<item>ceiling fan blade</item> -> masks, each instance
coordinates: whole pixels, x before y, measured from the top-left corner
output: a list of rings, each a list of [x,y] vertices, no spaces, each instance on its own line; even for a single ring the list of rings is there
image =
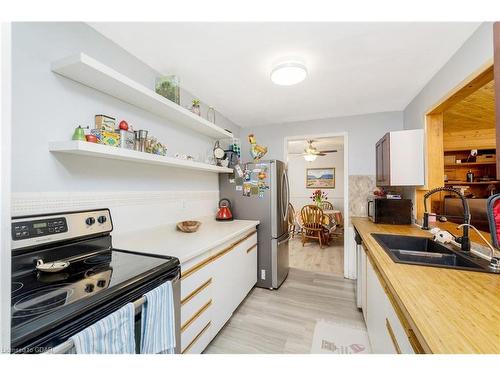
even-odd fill
[[[326,153],[334,153],[339,151],[337,150],[322,150],[319,152]]]

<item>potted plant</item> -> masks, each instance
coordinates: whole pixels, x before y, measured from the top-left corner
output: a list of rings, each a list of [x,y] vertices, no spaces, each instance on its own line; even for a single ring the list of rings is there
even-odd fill
[[[201,116],[200,104],[200,100],[198,99],[194,99],[193,98],[192,103],[191,111],[199,116]]]
[[[317,190],[315,190],[310,198],[312,199],[315,204],[319,206],[323,202],[327,200],[328,200],[327,195],[327,193],[323,192],[319,189]]]

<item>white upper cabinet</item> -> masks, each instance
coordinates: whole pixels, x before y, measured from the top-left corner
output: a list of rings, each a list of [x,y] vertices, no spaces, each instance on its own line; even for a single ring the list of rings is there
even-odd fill
[[[419,186],[424,185],[425,181],[424,172],[424,132],[422,128],[415,130],[411,130],[395,131],[387,133],[376,143],[376,186]]]

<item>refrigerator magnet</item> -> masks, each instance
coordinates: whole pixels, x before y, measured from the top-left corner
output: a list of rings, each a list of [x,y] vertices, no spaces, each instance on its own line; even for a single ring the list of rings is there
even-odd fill
[[[237,174],[240,178],[243,177],[243,171],[240,165],[238,164],[234,166],[234,170],[235,170]]]

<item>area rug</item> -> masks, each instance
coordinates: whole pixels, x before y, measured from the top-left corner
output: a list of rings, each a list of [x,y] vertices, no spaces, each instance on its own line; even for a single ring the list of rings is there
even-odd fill
[[[317,322],[315,326],[311,348],[311,354],[367,354],[371,353],[370,345],[367,333],[365,330],[358,328],[321,320]]]

